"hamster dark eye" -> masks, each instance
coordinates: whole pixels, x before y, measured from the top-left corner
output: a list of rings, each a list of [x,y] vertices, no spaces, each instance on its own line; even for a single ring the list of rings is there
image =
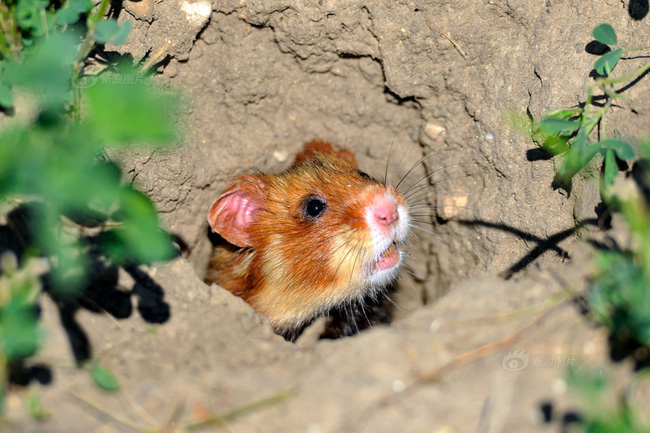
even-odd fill
[[[326,210],[327,204],[325,200],[319,197],[314,196],[306,200],[304,207],[305,216],[311,219],[315,219],[321,216],[321,214]]]
[[[363,178],[367,180],[370,180],[371,178],[368,174],[359,170],[357,170],[357,173]]]

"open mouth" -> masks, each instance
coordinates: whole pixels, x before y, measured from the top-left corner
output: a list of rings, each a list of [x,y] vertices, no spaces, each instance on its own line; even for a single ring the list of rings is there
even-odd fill
[[[397,242],[396,240],[393,240],[392,245],[383,252],[379,258],[376,263],[376,269],[379,271],[387,270],[392,268],[396,266],[400,261],[400,253]]]

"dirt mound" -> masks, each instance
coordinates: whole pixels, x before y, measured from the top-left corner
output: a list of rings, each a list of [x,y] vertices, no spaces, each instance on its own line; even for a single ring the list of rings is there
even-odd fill
[[[503,113],[513,108],[538,118],[548,109],[574,105],[584,100],[583,89],[595,58],[584,50],[596,23],[610,22],[626,45],[647,45],[647,20],[632,16],[629,2],[547,1],[448,1],[426,2],[364,1],[262,2],[214,1],[208,22],[205,5],[178,0],[154,4],[151,14],[122,9],[120,18],[135,21],[133,38],[119,49],[139,57],[162,50],[170,56],[158,80],[185,91],[184,142],[179,149],[150,153],[111,153],[134,183],[157,203],[167,227],[186,247],[187,256],[158,267],[120,276],[121,297],[130,307],[121,315],[94,312],[82,305],[70,312],[43,298],[43,319],[49,339],[40,361],[53,369],[53,382],[42,386],[43,403],[52,415],[41,424],[21,419],[15,430],[53,432],[183,431],[208,414],[226,414],[204,428],[217,430],[221,420],[235,431],[268,432],[529,431],[560,420],[570,406],[563,377],[566,363],[608,362],[606,336],[586,322],[572,303],[562,302],[563,289],[585,287],[590,253],[577,246],[577,223],[597,218],[598,188],[585,179],[575,183],[571,196],[550,187],[555,161],[540,157],[533,142],[504,123]],[[364,171],[382,178],[386,165],[403,175],[410,167],[432,174],[430,191],[435,236],[418,232],[396,302],[401,316],[389,327],[379,327],[340,341],[317,341],[309,331],[296,345],[286,342],[241,300],[201,281],[211,246],[207,233],[206,211],[232,175],[253,170],[277,172],[287,167],[302,145],[315,137],[353,150]],[[626,91],[627,101],[608,120],[609,134],[634,138],[650,133],[647,79]],[[86,373],[74,368],[69,344],[78,351],[80,344],[119,376],[124,391],[109,395],[93,387]],[[7,402],[9,415],[18,418],[25,400],[13,393]],[[634,70],[643,60],[631,58],[619,64],[622,72]],[[250,411],[228,412],[252,404]],[[423,155],[436,155],[418,164]]]

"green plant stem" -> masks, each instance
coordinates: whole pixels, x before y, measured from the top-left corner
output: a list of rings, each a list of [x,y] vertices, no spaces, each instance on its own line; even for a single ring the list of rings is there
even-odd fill
[[[606,138],[606,123],[605,112],[611,107],[614,97],[608,94],[610,92],[606,92],[609,97],[605,105],[601,108],[597,114],[600,118],[600,141]],[[611,89],[610,89],[617,96],[619,95]]]
[[[586,135],[590,134],[593,129],[604,116],[605,112],[610,108],[612,103],[612,99],[608,97],[608,100],[605,105],[598,110],[595,115],[588,117],[584,118],[589,119],[585,127],[586,129]]]
[[[620,47],[623,49],[623,53],[624,52],[645,51],[650,49],[650,46],[644,46],[640,47],[632,47],[634,48]]]
[[[623,82],[632,81],[636,79],[644,74],[650,70],[650,63],[648,63],[636,70],[626,75],[617,78],[611,77],[606,77],[597,79],[596,83],[599,88],[603,88],[604,85],[611,84],[615,84]]]
[[[106,14],[111,0],[102,0],[96,11],[94,13],[90,14],[87,20],[87,33],[84,41],[76,58],[74,71],[78,74],[83,68],[84,61],[94,46],[95,40],[93,35],[97,24]]]
[[[40,14],[41,21],[43,26],[45,37],[47,39],[49,39],[49,33],[47,24],[47,20],[46,13],[45,9],[41,9]]]
[[[78,82],[78,79],[84,67],[86,59],[95,44],[94,34],[97,23],[106,15],[111,0],[101,0],[101,2],[94,13],[89,15],[87,21],[87,33],[75,60],[72,77],[72,81],[73,85]],[[74,87],[73,92],[73,105],[71,111],[72,118],[78,121],[79,117],[80,88]]]
[[[587,96],[585,104],[585,110],[582,114],[586,114],[586,110],[591,106],[593,99],[593,86],[588,86],[586,90],[587,92]]]
[[[2,56],[2,58],[8,58],[10,55],[10,51],[9,46],[4,34],[4,31],[0,29],[0,56]],[[0,26],[1,28],[1,23]]]
[[[4,413],[4,406],[5,394],[8,387],[9,378],[8,377],[7,359],[4,353],[0,350],[0,413]]]
[[[630,82],[642,76],[650,70],[650,63],[645,64],[645,65],[629,74],[617,78],[611,77],[600,78],[596,82],[596,86],[604,92],[608,97],[607,103],[597,112],[590,125],[593,123],[588,132],[589,133],[599,119],[601,123],[601,140],[606,138],[605,130],[606,123],[604,115],[606,111],[612,106],[612,100],[621,97],[614,88],[614,84],[625,82]],[[589,86],[586,106],[590,106],[592,102],[593,86]]]
[[[585,104],[585,108],[583,112],[583,119],[581,127],[585,129],[587,135],[590,134],[593,129],[598,123],[599,121],[603,122],[605,112],[611,107],[612,101],[612,97],[608,98],[607,102],[593,115],[590,116],[588,112],[587,113],[588,108],[592,106],[593,102],[593,94],[594,86],[588,86],[586,90],[587,96]]]
[[[0,17],[0,55],[4,58],[8,58],[10,55],[10,49],[8,39],[5,34],[6,30],[5,29],[6,22],[5,24],[3,17]]]
[[[17,36],[17,30],[13,18],[12,12],[7,4],[3,0],[0,3],[0,54],[4,58],[18,57],[20,52],[20,40]]]

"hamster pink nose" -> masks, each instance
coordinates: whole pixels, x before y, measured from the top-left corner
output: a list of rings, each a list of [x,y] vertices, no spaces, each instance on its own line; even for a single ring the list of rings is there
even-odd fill
[[[382,225],[390,225],[399,219],[399,216],[396,203],[392,199],[388,197],[381,197],[374,202],[372,209],[372,214],[376,222]]]

